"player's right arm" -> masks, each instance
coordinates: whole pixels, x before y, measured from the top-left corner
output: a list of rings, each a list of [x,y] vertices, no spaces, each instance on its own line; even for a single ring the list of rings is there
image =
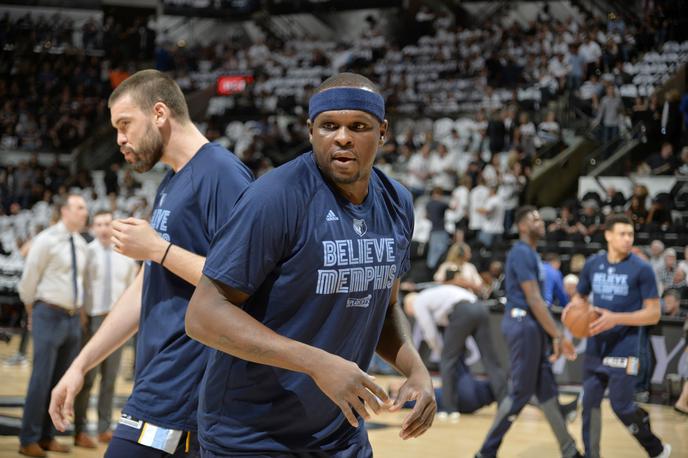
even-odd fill
[[[116,303],[98,330],[81,351],[62,378],[52,391],[49,409],[49,413],[56,428],[60,431],[66,431],[74,415],[73,407],[74,399],[83,386],[85,374],[91,369],[95,367],[127,341],[137,331],[140,317],[143,277],[143,267],[139,272],[134,281],[125,291]]]
[[[384,389],[375,383],[373,378],[359,368],[357,364],[323,350],[280,335],[258,321],[239,307],[249,298],[247,294],[218,281],[214,281],[203,275],[188,306],[186,317],[186,332],[192,338],[210,347],[244,360],[307,374],[328,397],[340,408],[351,425],[358,426],[354,411],[366,420],[370,417],[367,406],[377,413],[381,409],[380,400],[386,403],[389,399]]]
[[[537,280],[528,280],[520,283],[522,289],[529,307],[534,316],[546,332],[552,339],[553,354],[549,360],[554,361],[563,353],[569,359],[575,359],[576,354],[572,343],[564,337],[554,321],[541,294]]]

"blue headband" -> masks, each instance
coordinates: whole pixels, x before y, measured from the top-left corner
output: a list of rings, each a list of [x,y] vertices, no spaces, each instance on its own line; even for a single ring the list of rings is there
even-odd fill
[[[312,122],[321,113],[326,111],[347,110],[355,110],[364,111],[374,116],[382,123],[385,118],[385,106],[383,97],[376,93],[362,88],[342,87],[328,89],[311,96],[309,103],[309,118]]]

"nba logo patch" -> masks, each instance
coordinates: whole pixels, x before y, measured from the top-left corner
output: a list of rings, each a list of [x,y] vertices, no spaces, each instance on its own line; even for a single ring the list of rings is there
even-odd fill
[[[353,228],[359,237],[362,237],[367,231],[367,226],[364,220],[362,219],[353,219]]]

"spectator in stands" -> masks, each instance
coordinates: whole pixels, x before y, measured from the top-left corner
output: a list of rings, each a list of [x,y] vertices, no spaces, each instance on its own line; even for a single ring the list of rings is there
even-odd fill
[[[592,199],[585,200],[581,203],[582,211],[580,212],[576,226],[579,232],[583,237],[586,242],[594,240],[597,241],[601,241],[602,233],[603,218],[599,211],[598,202]]]
[[[573,297],[576,291],[577,286],[579,281],[578,277],[574,274],[567,274],[563,279],[564,290],[569,298]]]
[[[674,275],[677,269],[677,252],[672,248],[667,248],[663,254],[663,262],[656,272],[657,280],[658,278],[658,288],[661,292],[674,287]]]
[[[521,112],[519,116],[519,124],[514,133],[514,143],[522,148],[527,157],[531,157],[535,155],[536,149],[540,146],[541,142],[537,135],[537,131],[534,123],[531,121],[527,112]]]
[[[678,269],[682,270],[685,274],[687,277],[688,275],[688,244],[684,249],[684,253],[683,260],[678,263]]]
[[[563,307],[567,305],[570,299],[564,288],[563,277],[561,270],[561,261],[557,253],[547,253],[544,257],[544,263],[542,264],[545,274],[544,287],[543,285],[542,296],[546,304],[550,307],[555,304]]]
[[[436,269],[441,258],[446,251],[450,241],[450,237],[445,228],[445,213],[450,208],[445,199],[441,188],[435,187],[432,192],[430,201],[426,205],[426,214],[432,225],[428,246],[427,263],[428,268],[432,269]]]
[[[572,255],[569,265],[569,271],[573,274],[578,276],[582,270],[584,266],[586,259],[584,255],[580,253],[575,253],[577,254]]]
[[[680,161],[677,166],[675,173],[677,176],[684,177],[688,177],[688,146],[684,146],[681,151]],[[688,127],[686,130],[688,134]]]
[[[626,203],[626,199],[623,194],[619,191],[613,186],[609,186],[605,189],[606,193],[604,199],[601,203],[602,207],[602,211],[605,215],[611,212],[621,212]]]
[[[566,65],[568,69],[567,78],[567,89],[572,92],[577,90],[580,87],[586,72],[586,63],[579,51],[579,47],[576,43],[569,44],[569,51],[567,58]],[[556,56],[557,60],[555,63],[554,68],[550,65],[550,71],[559,69],[556,62],[560,62],[560,58]],[[552,73],[556,76],[558,73]]]
[[[656,275],[658,275],[659,270],[664,264],[664,255],[665,247],[664,243],[660,240],[653,240],[650,245],[650,252],[649,261]]]
[[[55,438],[55,430],[48,416],[47,407],[51,390],[78,353],[81,336],[79,310],[83,302],[82,284],[87,255],[87,244],[79,234],[86,224],[88,213],[85,200],[81,196],[72,194],[60,205],[61,221],[37,235],[32,244],[18,288],[20,298],[26,307],[33,336],[33,369],[27,392],[20,435],[20,453],[36,457],[46,456],[45,451],[68,452],[69,447],[58,442]]]
[[[596,69],[600,67],[600,60],[602,56],[602,51],[599,44],[595,40],[591,31],[586,36],[584,43],[581,44],[579,52],[586,65],[586,76],[592,75]]]
[[[661,304],[662,314],[668,316],[678,316],[680,313],[680,307],[681,295],[678,289],[668,289],[663,292],[661,298],[662,296]]]
[[[541,122],[538,126],[538,136],[544,144],[549,144],[558,142],[561,138],[561,131],[559,123],[556,120],[556,113],[552,111],[547,113],[545,120]]]
[[[458,161],[455,155],[449,153],[447,146],[443,143],[438,143],[437,148],[437,153],[432,156],[430,167],[430,170],[434,178],[433,179],[434,184],[443,190],[448,192],[454,189],[457,170],[456,165]]]
[[[638,171],[648,173],[654,175],[673,175],[677,166],[673,152],[673,148],[672,144],[668,142],[664,142],[661,147],[660,151],[650,156],[641,167]]]
[[[452,245],[448,251],[446,259],[438,268],[433,277],[435,282],[450,283],[465,288],[471,291],[479,297],[483,297],[484,291],[484,284],[482,278],[475,266],[470,262],[472,255],[471,248],[467,244],[459,242]]]
[[[547,230],[549,239],[558,240],[582,240],[582,237],[576,225],[577,223],[576,219],[570,206],[564,204],[561,208],[559,217],[554,221],[548,225]]]
[[[680,150],[680,146],[683,123],[683,116],[680,109],[680,93],[675,89],[670,89],[665,96],[665,101],[662,107],[661,113],[660,130],[662,141],[670,143],[675,151]]]
[[[616,88],[611,84],[606,84],[606,94],[601,100],[597,108],[597,113],[592,125],[593,128],[600,126],[602,127],[601,141],[605,144],[615,140],[619,135],[619,130],[622,123],[623,110],[623,103],[621,98],[618,94]]]
[[[486,287],[486,296],[492,299],[496,299],[503,296],[504,292],[504,278],[503,263],[498,260],[492,260],[489,265],[488,270],[480,273],[483,280],[483,283]]]
[[[432,176],[430,166],[432,158],[432,152],[430,143],[425,143],[421,148],[420,152],[417,152],[412,155],[408,163],[407,170],[408,174],[407,185],[414,196],[417,197],[425,192],[426,186]]]
[[[454,223],[456,228],[466,229],[468,224],[467,220],[469,207],[469,200],[471,185],[471,179],[467,176],[463,175],[459,181],[459,186],[455,188],[452,192],[450,203],[451,213],[451,219]]]
[[[638,231],[645,223],[647,219],[648,212],[645,206],[644,200],[634,194],[631,198],[629,206],[625,213],[628,218],[633,221],[635,230]]]
[[[492,247],[494,242],[502,237],[504,230],[504,218],[505,210],[503,198],[499,193],[499,185],[496,183],[492,183],[488,186],[489,192],[488,198],[478,210],[484,217],[483,225],[478,237],[479,241],[486,247]]]
[[[508,169],[504,175],[503,175],[499,191],[503,200],[504,208],[504,234],[510,233],[513,225],[515,212],[519,204],[519,200],[522,193],[525,188],[527,180],[522,171],[521,163],[514,159],[510,159]]]
[[[506,138],[507,132],[504,120],[506,114],[506,110],[495,110],[490,118],[487,127],[487,134],[489,141],[489,147],[490,151],[493,156],[505,150],[506,148]]]
[[[672,218],[671,211],[669,207],[670,203],[664,198],[660,196],[656,196],[652,201],[646,222],[650,229],[655,230],[666,231],[672,224]]]
[[[482,208],[487,199],[489,198],[490,192],[480,172],[477,173],[477,185],[470,190],[469,199],[469,215],[468,228],[471,236],[478,233],[483,230],[485,219],[483,213],[479,212],[478,209]]]

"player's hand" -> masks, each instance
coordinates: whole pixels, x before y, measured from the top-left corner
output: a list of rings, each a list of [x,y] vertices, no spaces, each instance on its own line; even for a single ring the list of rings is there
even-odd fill
[[[400,388],[389,411],[397,411],[402,408],[405,403],[409,401],[416,400],[415,405],[412,411],[404,418],[399,435],[403,440],[419,437],[429,429],[433,423],[437,408],[437,405],[431,380],[426,370],[420,370],[411,374],[404,384]]]
[[[169,242],[164,241],[160,236],[150,225],[147,221],[135,218],[127,218],[113,221],[112,225],[113,231],[112,240],[115,251],[128,257],[137,260],[151,260],[159,262]]]
[[[74,418],[74,399],[83,386],[84,380],[84,376],[82,372],[76,368],[70,367],[52,391],[49,407],[49,414],[57,430],[63,432],[67,429]]]
[[[386,391],[374,382],[374,378],[359,368],[357,364],[335,355],[330,355],[319,364],[317,369],[311,376],[319,388],[339,407],[350,424],[355,428],[359,426],[356,413],[366,420],[370,418],[369,408],[376,414],[380,412],[384,404],[389,405],[390,401]]]
[[[612,328],[617,324],[616,320],[617,314],[604,308],[594,307],[594,311],[600,315],[597,319],[590,324],[589,328],[590,332],[590,336],[593,336],[599,334]]]
[[[553,363],[558,360],[561,355],[562,351],[562,344],[561,346],[562,337],[553,337],[552,340],[552,352],[548,359],[551,363]]]
[[[572,361],[577,358],[577,355],[574,344],[569,339],[564,337],[560,340],[561,352],[565,358]]]

